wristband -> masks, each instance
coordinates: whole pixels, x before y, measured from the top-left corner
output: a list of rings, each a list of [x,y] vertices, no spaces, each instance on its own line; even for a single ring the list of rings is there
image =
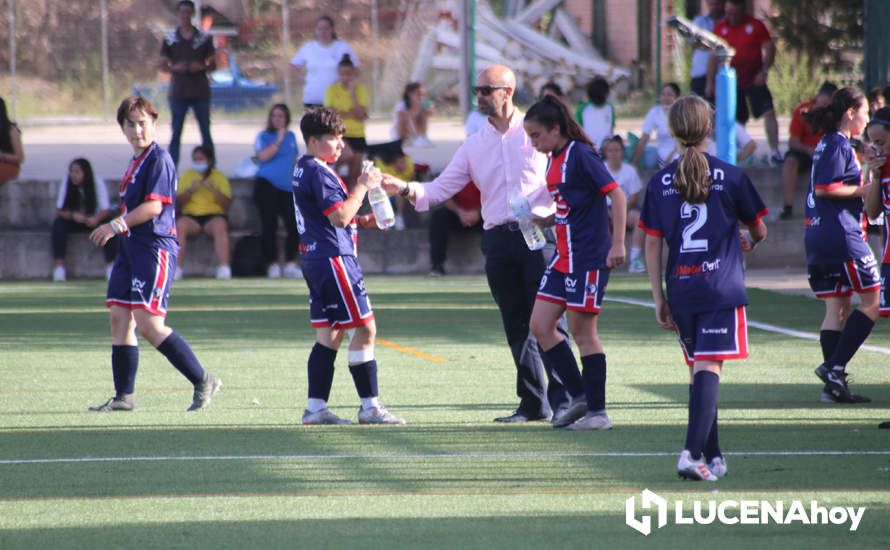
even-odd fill
[[[129,229],[122,216],[110,220],[109,224],[115,234],[119,234],[128,233]]]
[[[407,182],[406,187],[402,190],[398,194],[404,198],[408,198],[410,194],[411,190],[411,183],[413,182]]]

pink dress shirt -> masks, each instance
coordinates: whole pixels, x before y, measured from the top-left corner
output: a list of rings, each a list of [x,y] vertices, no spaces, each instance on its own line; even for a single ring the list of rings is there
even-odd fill
[[[535,216],[546,217],[555,212],[555,206],[546,186],[545,175],[547,156],[535,150],[523,128],[523,114],[515,108],[507,130],[503,135],[488,122],[477,132],[468,137],[459,148],[443,172],[432,182],[417,186],[415,208],[419,211],[426,211],[432,206],[446,201],[461,190],[470,180],[481,190],[481,213],[484,229],[490,229],[496,226],[517,221],[509,204],[512,197],[518,194],[526,195]]]

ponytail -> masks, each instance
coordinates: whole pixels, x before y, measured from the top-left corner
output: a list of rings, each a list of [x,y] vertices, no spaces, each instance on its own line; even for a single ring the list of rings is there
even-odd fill
[[[845,112],[850,109],[857,109],[861,107],[865,98],[862,92],[856,88],[852,87],[845,87],[838,90],[832,95],[831,101],[826,107],[815,108],[811,109],[803,115],[805,120],[809,123],[814,132],[828,133],[836,131],[839,129],[841,121]]]
[[[549,94],[533,105],[525,115],[524,120],[537,122],[546,128],[551,129],[558,126],[562,136],[574,141],[584,143],[593,148],[593,144],[569,112],[565,104],[561,100]]]
[[[670,108],[668,115],[670,129],[681,148],[681,155],[677,162],[677,167],[673,177],[673,184],[683,199],[690,204],[699,204],[707,201],[712,180],[708,161],[704,154],[697,150],[697,146],[710,137],[713,115],[709,104],[699,97],[690,95],[679,98]]]

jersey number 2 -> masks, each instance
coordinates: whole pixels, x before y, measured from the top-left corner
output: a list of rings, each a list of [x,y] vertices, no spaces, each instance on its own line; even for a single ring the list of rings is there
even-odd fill
[[[708,251],[708,243],[707,239],[693,239],[694,234],[706,224],[708,216],[707,204],[697,204],[693,205],[683,201],[680,211],[681,219],[693,219],[693,221],[683,229],[682,236],[682,243],[680,249],[680,253],[697,252],[704,252]]]

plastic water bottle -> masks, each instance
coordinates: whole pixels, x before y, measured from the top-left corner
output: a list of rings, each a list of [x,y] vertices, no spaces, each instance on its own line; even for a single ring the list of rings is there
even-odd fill
[[[395,221],[395,217],[392,205],[387,194],[380,185],[380,176],[379,171],[374,167],[373,162],[365,160],[362,164],[362,174],[367,173],[370,175],[369,182],[368,199],[376,219],[377,226],[382,230],[388,229],[394,225]]]
[[[546,241],[542,232],[539,227],[532,222],[531,208],[527,198],[522,195],[516,195],[510,201],[510,205],[517,219],[519,227],[525,240],[527,245],[530,250],[540,250],[546,245]]]

